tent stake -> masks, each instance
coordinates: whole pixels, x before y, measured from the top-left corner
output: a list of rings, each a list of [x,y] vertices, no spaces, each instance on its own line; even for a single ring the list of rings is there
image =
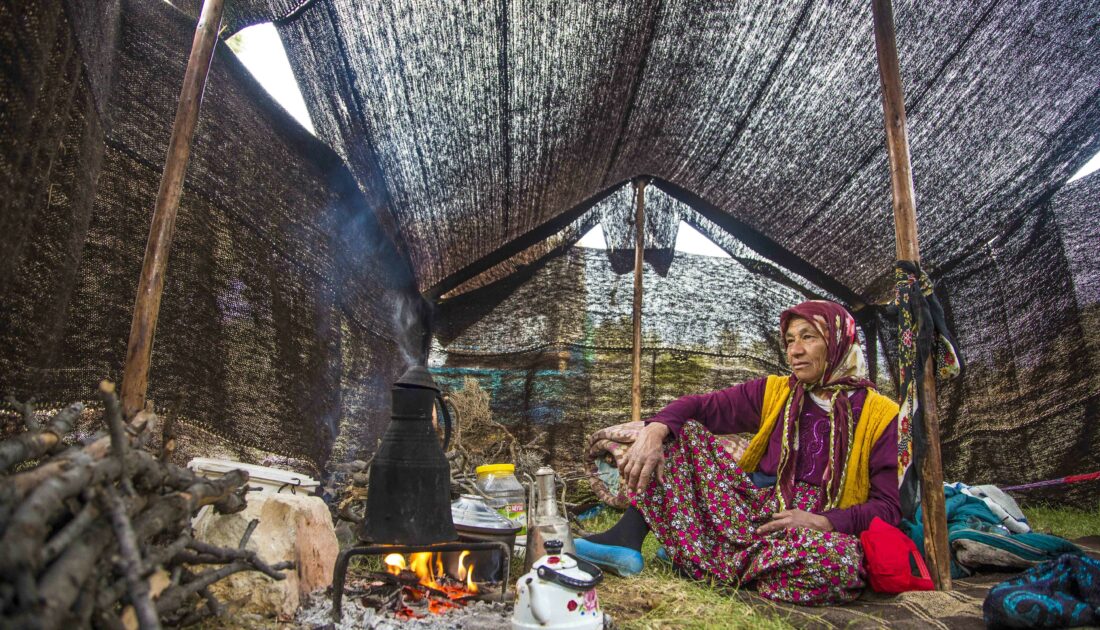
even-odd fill
[[[644,234],[645,224],[644,195],[647,180],[642,177],[633,181],[636,191],[634,283],[633,288],[633,330],[632,391],[631,421],[641,421],[641,324],[643,285]]]
[[[919,262],[919,255],[913,186],[903,93],[896,43],[891,0],[871,0],[877,55],[881,81],[887,145],[890,162],[891,183],[896,234],[897,259]],[[925,555],[937,590],[951,590],[950,561],[947,534],[943,480],[933,359],[930,355],[925,364],[921,402],[923,406],[922,420],[927,443],[926,453],[921,463],[921,501],[923,517]]]
[[[153,214],[138,286],[121,388],[124,415],[128,418],[143,409],[153,342],[164,282],[165,271],[194,132],[222,16],[223,0],[205,0],[198,21],[179,99],[165,165]]]

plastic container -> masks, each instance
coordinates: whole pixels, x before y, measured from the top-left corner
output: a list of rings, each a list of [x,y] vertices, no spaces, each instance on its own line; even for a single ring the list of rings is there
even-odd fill
[[[516,478],[514,464],[488,464],[476,468],[477,477],[476,486],[488,498],[487,503],[502,516],[508,519],[521,528],[517,534],[522,535],[526,534],[527,521],[525,489]]]
[[[241,469],[249,474],[248,487],[259,487],[261,492],[277,492],[305,494],[310,495],[314,494],[319,482],[305,475],[285,470],[220,459],[208,458],[194,458],[188,462],[187,467],[198,474],[208,478],[218,478],[233,470]]]

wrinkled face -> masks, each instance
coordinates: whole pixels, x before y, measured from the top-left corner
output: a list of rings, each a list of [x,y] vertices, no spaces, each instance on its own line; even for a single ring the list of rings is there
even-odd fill
[[[819,333],[816,328],[803,318],[795,317],[790,320],[785,336],[787,358],[794,374],[798,380],[807,385],[819,383],[825,371],[827,363],[827,347],[825,339]]]

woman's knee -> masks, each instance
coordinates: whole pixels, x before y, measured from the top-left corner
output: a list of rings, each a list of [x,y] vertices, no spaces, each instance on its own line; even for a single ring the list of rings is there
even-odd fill
[[[808,605],[817,605],[843,603],[857,597],[864,584],[861,572],[862,554],[858,539],[843,534],[818,532],[813,530],[795,530],[789,540],[785,542],[783,550],[772,550],[788,560],[757,579],[757,590],[766,598]]]

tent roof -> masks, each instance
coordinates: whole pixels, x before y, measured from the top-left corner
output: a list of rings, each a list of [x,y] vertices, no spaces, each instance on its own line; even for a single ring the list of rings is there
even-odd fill
[[[398,4],[374,0],[322,0],[303,6],[284,0],[254,0],[237,4],[230,28],[299,11],[277,24],[319,136],[344,157],[364,190],[384,191],[396,230],[407,246],[421,289],[438,296],[565,227],[637,174],[652,175],[707,207],[715,224],[726,230],[719,213],[760,234],[782,254],[864,296],[873,297],[893,265],[894,238],[880,96],[869,3],[865,1],[769,3],[641,0],[447,2],[440,0]],[[1100,146],[1100,12],[1094,2],[984,0],[980,2],[897,2],[895,20],[907,104],[922,256],[930,266],[942,266],[1002,232],[1006,223],[1051,194]]]

